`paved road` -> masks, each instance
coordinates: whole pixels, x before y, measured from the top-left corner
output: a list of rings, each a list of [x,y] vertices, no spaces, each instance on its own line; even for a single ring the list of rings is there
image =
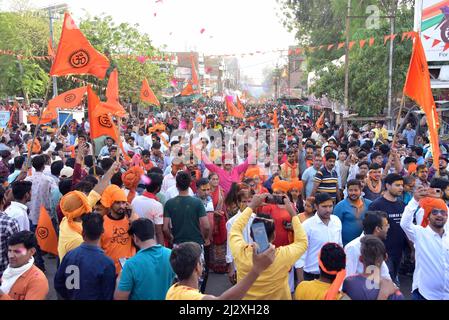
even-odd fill
[[[231,286],[228,280],[227,275],[220,274],[210,273],[206,289],[206,293],[218,296],[226,290]],[[47,298],[49,300],[57,300],[55,289],[54,291],[53,281],[56,270],[56,259],[46,255],[44,258],[47,270],[46,274],[49,281],[50,292]],[[412,278],[409,276],[400,276],[401,290],[404,295],[406,299],[410,299],[411,286]]]

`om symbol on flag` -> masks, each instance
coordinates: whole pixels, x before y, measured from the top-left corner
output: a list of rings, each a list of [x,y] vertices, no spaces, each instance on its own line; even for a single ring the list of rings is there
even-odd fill
[[[143,92],[143,96],[148,97],[149,97],[149,93],[148,90],[146,90]]]
[[[112,127],[112,123],[111,123],[108,115],[105,114],[100,116],[99,115],[98,120],[100,125],[107,128],[111,128]]]
[[[68,94],[64,97],[64,101],[68,103],[69,103],[73,102],[76,98],[76,95],[72,93],[69,94]]]
[[[36,232],[38,237],[42,239],[46,239],[48,237],[49,233],[48,229],[45,227],[38,227]]]
[[[78,50],[71,54],[69,61],[70,65],[75,68],[81,68],[85,66],[89,63],[90,60],[89,55],[85,50]]]

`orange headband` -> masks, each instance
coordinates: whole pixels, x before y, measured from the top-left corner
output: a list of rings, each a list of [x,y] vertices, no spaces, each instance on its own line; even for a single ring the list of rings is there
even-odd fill
[[[321,250],[320,250],[318,258],[319,264],[319,266],[324,273],[331,275],[336,275],[335,279],[331,285],[325,296],[325,300],[335,300],[346,277],[346,271],[347,270],[343,269],[339,271],[329,271],[324,265],[321,260]],[[334,244],[336,245],[340,247],[342,247],[341,246],[335,243]],[[328,244],[330,243],[326,243],[323,247]]]

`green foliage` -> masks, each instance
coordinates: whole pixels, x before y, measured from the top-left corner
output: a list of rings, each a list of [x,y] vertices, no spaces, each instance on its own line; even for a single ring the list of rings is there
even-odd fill
[[[34,16],[27,12],[15,13],[10,13],[0,12],[0,50],[11,50],[25,56],[39,56],[46,55],[47,47],[47,42],[49,38],[49,28],[48,21],[40,17]],[[50,65],[48,61],[28,60],[24,59],[18,60],[15,56],[0,55],[0,98],[5,98],[8,96],[22,96],[37,97],[41,98],[45,93],[49,79],[48,72]]]
[[[148,61],[143,64],[133,58],[124,58],[123,55],[140,56],[162,56],[161,52],[152,45],[149,35],[141,33],[137,28],[126,23],[116,25],[111,16],[100,16],[92,17],[88,15],[78,24],[81,30],[97,50],[107,55],[111,62],[111,67],[108,71],[108,76],[114,67],[118,69],[120,95],[122,100],[135,103],[140,101],[140,89],[143,78],[147,78],[154,92],[158,95],[161,89],[168,86],[168,81],[171,70],[164,69],[154,62]],[[49,22],[45,15],[39,17],[29,12],[21,12],[19,13],[0,13],[0,49],[14,51],[26,56],[47,56],[47,45],[49,37]],[[45,61],[24,59],[20,60],[12,56],[0,55],[0,98],[15,95],[26,95],[32,98],[43,98],[49,82],[50,61]],[[108,77],[102,80],[91,76],[76,76],[81,79],[99,86],[103,99]],[[58,77],[58,89],[59,93],[75,88],[79,85],[64,77]],[[54,37],[57,43],[61,33],[62,19],[54,22]]]
[[[350,72],[349,91],[351,112],[355,112],[362,116],[370,116],[382,114],[387,105],[388,83],[388,67],[389,43],[384,45],[383,36],[390,33],[389,19],[381,19],[380,30],[368,30],[365,26],[365,19],[352,19],[350,27],[351,31],[350,39],[356,41],[357,45],[350,52]],[[329,1],[317,0],[278,0],[283,6],[284,12],[288,11],[296,13],[291,19],[286,16],[285,23],[298,31],[297,37],[299,44],[314,47],[322,45],[335,44],[345,41],[345,18],[347,11],[347,0],[333,0]],[[345,55],[344,49],[334,50],[329,51],[325,50],[319,50],[312,53],[307,51],[307,71],[316,71],[319,78],[309,92],[319,96],[326,95],[332,100],[344,103],[344,65],[338,67],[331,63]],[[401,42],[401,36],[402,32],[413,30],[413,9],[408,0],[401,2],[397,11],[396,26],[396,33],[401,34],[395,39],[394,54],[393,85],[393,96],[398,98],[401,94],[409,62],[412,46],[410,41]],[[381,10],[381,15],[388,15],[395,0],[359,1],[353,0],[351,15],[361,16],[365,14],[366,6],[372,4],[378,5]],[[358,45],[359,40],[375,37],[376,41],[374,47],[368,47],[368,42],[362,50]]]

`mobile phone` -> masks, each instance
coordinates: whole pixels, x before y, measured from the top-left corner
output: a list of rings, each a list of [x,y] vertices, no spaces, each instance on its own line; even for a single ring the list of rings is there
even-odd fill
[[[267,197],[265,202],[269,204],[278,204],[283,205],[284,203],[284,196],[271,195]]]
[[[269,244],[264,224],[265,223],[259,222],[251,224],[251,228],[253,235],[254,240],[257,244],[258,245],[257,252],[258,254],[263,252],[267,250],[269,248]]]
[[[119,258],[119,262],[121,266],[122,270],[123,269],[126,262],[127,258]]]

